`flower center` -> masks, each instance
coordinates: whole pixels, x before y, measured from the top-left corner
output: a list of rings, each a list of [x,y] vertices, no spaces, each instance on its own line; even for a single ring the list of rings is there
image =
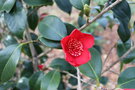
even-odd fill
[[[80,56],[82,54],[83,50],[83,44],[79,41],[77,39],[73,39],[73,38],[69,40],[67,44],[68,52],[73,56]]]

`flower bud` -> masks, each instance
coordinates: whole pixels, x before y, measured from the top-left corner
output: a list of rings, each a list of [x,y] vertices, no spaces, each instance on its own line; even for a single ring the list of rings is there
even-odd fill
[[[39,70],[43,70],[44,65],[42,64],[40,65],[38,65]]]
[[[49,14],[45,13],[42,13],[40,16],[40,21],[44,19],[43,18],[47,16]]]
[[[84,14],[88,17],[89,17],[90,11],[89,5],[85,4],[84,7]]]

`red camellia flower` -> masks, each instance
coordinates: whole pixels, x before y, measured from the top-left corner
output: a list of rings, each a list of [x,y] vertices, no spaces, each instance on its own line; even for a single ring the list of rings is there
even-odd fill
[[[94,44],[94,38],[93,36],[89,34],[83,33],[76,29],[74,29],[69,36],[64,37],[61,41],[61,44],[65,54],[66,61],[70,63],[72,65],[76,67],[86,63],[91,59],[91,55],[88,49],[92,47]]]

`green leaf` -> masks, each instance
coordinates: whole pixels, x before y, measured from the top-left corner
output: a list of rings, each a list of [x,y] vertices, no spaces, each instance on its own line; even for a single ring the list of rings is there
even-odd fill
[[[36,9],[34,9],[30,8],[29,10],[28,8],[27,18],[29,27],[31,28],[29,29],[35,30],[38,24],[38,19],[39,21],[38,14],[38,13]]]
[[[131,36],[129,28],[128,30],[128,26],[127,22],[123,21],[125,22],[120,22],[120,24],[118,30],[118,34],[120,38],[123,42],[127,42],[125,41],[129,40],[130,36]]]
[[[40,71],[35,73],[30,77],[29,83],[30,87],[31,90],[40,90],[41,86],[41,81],[43,77],[44,73],[43,75],[43,72]]]
[[[74,86],[78,84],[77,79],[73,77],[70,77],[69,79],[69,83]]]
[[[107,0],[94,0],[93,2],[97,3],[99,5],[104,5],[105,4]]]
[[[10,45],[17,44],[17,41],[12,35],[9,35],[5,36],[2,40],[2,41],[6,47]]]
[[[0,0],[0,12],[7,11],[5,12],[10,12],[10,11],[13,7],[14,5],[16,0]]]
[[[68,12],[66,13],[70,14],[72,10],[72,6],[70,2],[68,1],[70,0],[55,0],[56,3],[59,8],[65,12]]]
[[[126,51],[130,49],[131,45],[131,40],[126,41],[128,42],[123,43],[122,41],[118,41],[117,44],[117,53],[120,58]]]
[[[118,41],[117,46],[117,53],[119,57],[120,57],[128,51],[131,47],[131,45],[132,41],[130,40],[129,40],[124,43],[120,41]],[[126,57],[122,59],[122,63],[126,63],[125,64],[129,63],[135,59],[135,50],[134,50],[130,52]]]
[[[56,48],[60,49],[61,47],[60,41],[57,41],[49,40],[43,37],[40,37],[39,39],[44,45],[49,47]]]
[[[83,10],[83,6],[86,4],[90,5],[88,4],[90,4],[90,0],[70,0],[71,3],[76,9]]]
[[[60,73],[59,72],[55,70],[56,71],[51,71],[44,76],[41,82],[41,90],[57,90],[58,87],[60,82]]]
[[[63,59],[59,58],[57,58],[51,62],[50,67],[61,70],[62,71],[71,71],[76,69],[68,63],[68,62]]]
[[[23,37],[23,33],[26,28],[26,18],[27,20],[26,12],[23,8],[21,1],[20,3],[18,0],[13,8],[10,12],[11,13],[5,13],[4,16],[5,21],[10,32],[17,36],[21,38]]]
[[[103,83],[101,84],[106,85],[108,81],[108,77],[103,76],[101,77],[100,78],[100,83]]]
[[[45,6],[49,5],[53,5],[53,0],[23,0],[25,3],[31,6],[40,6],[45,5]]]
[[[26,60],[23,62],[23,66],[24,68],[21,72],[21,78],[22,76],[25,77],[29,78],[34,72],[33,65],[31,61],[30,60]]]
[[[92,58],[91,59],[89,62],[79,67],[81,73],[82,73],[87,76],[96,80],[99,81],[100,75],[101,77],[102,66],[102,62],[100,54],[96,49],[92,48],[90,50]]]
[[[135,61],[135,49],[129,53],[124,59],[123,57],[123,62],[126,64],[132,62],[134,59]]]
[[[70,35],[70,34],[76,27],[71,24],[67,23],[65,23],[66,28],[67,30],[67,34]]]
[[[5,49],[1,51],[0,52],[0,83],[2,83],[8,81],[13,75],[15,71],[17,63],[18,63],[20,57],[22,45],[13,45],[9,46]]]
[[[67,31],[65,26],[63,22],[57,17],[52,15],[48,16],[46,16],[39,24],[38,26],[40,34],[45,38],[50,40],[54,40],[59,41],[64,37],[67,35]]]
[[[86,20],[82,17],[84,16],[79,16],[78,19],[78,23],[79,27],[83,26],[86,22]]]
[[[118,87],[120,88],[124,88],[122,89],[126,88],[130,89],[133,88],[131,89],[135,88],[135,67],[130,67],[128,68],[121,73],[118,79]]]
[[[114,18],[115,17],[119,20],[120,24],[119,28],[118,29],[118,34],[120,38],[123,42],[126,42],[130,37],[130,31],[128,27],[128,24],[130,20],[131,16],[131,12],[128,2],[126,0],[122,0],[122,2],[121,2],[115,6],[112,10],[114,14]],[[115,1],[117,0],[113,0],[113,2]]]

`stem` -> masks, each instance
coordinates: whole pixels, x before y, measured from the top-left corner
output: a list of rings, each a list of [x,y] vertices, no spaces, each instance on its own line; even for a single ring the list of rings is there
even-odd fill
[[[77,66],[77,72],[78,82],[78,86],[77,90],[82,90],[81,87],[80,74],[79,68]]]
[[[51,52],[53,49],[51,47],[51,49],[38,55],[37,58],[40,58],[45,55]]]
[[[74,78],[78,79],[79,78],[74,75],[66,71],[62,71],[49,67],[45,67],[44,65],[43,71],[48,70],[58,70],[56,71],[64,73]],[[92,84],[83,80],[84,79],[80,79],[80,81],[82,81],[84,83],[89,84],[87,85],[92,86]]]
[[[80,28],[78,29],[81,31],[87,27],[88,26],[99,18],[105,13],[110,10],[116,5],[122,1],[123,0],[116,0],[116,1],[106,8],[104,10],[91,20],[89,20],[89,22],[84,25]]]
[[[29,44],[30,49],[32,56],[32,60],[34,71],[38,71],[37,67],[38,63],[38,60],[36,56],[37,56],[37,54],[34,46],[33,43],[30,43]],[[30,41],[31,42],[32,40],[28,27],[27,26],[26,32],[26,36],[29,42]]]
[[[116,45],[115,43],[112,48],[111,46],[111,48],[108,53],[107,56],[104,61],[103,65],[104,67],[107,61],[108,61],[108,57],[109,57],[113,49]]]

